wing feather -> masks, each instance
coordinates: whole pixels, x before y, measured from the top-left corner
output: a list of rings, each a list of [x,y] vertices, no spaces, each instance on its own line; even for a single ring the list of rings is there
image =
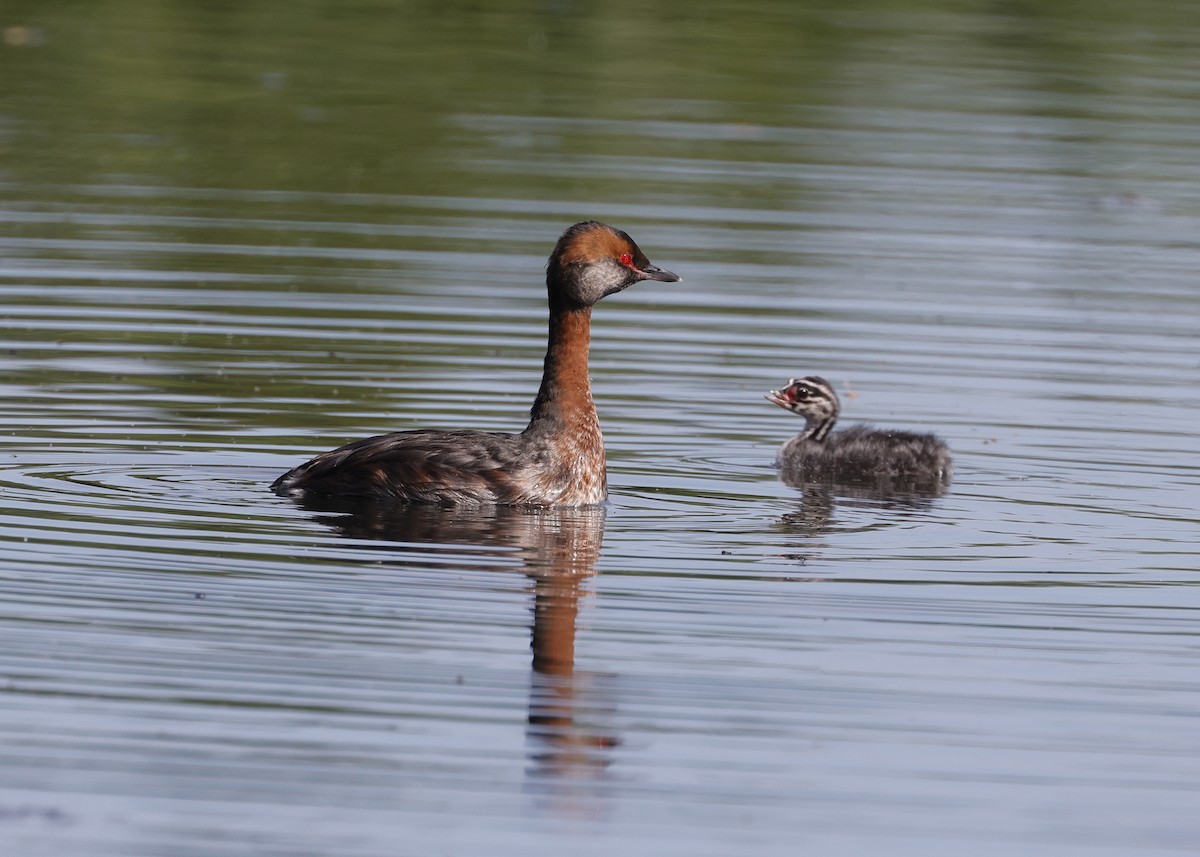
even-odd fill
[[[279,494],[308,492],[345,496],[387,497],[400,501],[456,504],[519,503],[520,441],[516,435],[489,432],[419,430],[393,433],[362,439],[325,453],[281,476],[271,487]]]

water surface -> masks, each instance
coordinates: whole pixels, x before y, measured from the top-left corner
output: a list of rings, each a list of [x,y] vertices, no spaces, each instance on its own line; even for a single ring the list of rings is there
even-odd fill
[[[599,11],[567,4],[489,12],[359,4],[144,9],[120,2],[83,10],[55,3],[6,18],[0,62],[0,367],[7,425],[0,452],[1,843],[19,855],[515,854],[561,847],[577,854],[888,853],[1187,854],[1197,839],[1198,633],[1200,198],[1197,20],[1184,6],[868,5],[855,10],[762,3],[731,9],[668,3]],[[643,283],[596,308],[591,373],[608,444],[611,502],[602,510],[451,512],[293,503],[266,490],[277,474],[352,437],[423,425],[519,430],[537,387],[545,336],[543,260],[565,225],[592,216],[629,230],[654,262],[684,275],[681,285]],[[789,376],[826,376],[841,391],[846,419],[941,433],[955,451],[955,481],[942,495],[786,485],[771,462],[799,421],[761,399]]]

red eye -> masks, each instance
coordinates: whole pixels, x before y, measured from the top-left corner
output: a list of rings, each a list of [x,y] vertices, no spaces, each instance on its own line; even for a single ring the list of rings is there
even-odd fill
[[[631,266],[633,261],[631,253],[625,252],[619,257],[619,261],[621,265],[626,266]]]

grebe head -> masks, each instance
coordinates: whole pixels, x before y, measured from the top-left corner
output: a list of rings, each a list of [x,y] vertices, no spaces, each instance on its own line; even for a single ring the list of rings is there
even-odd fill
[[[822,441],[833,427],[839,414],[840,404],[837,394],[831,385],[820,376],[808,376],[803,378],[789,380],[788,386],[781,390],[770,391],[764,398],[806,419],[806,437],[811,440]]]
[[[563,233],[549,259],[547,267],[547,283],[551,301],[557,300],[580,306],[591,306],[606,296],[622,290],[642,280],[655,280],[663,282],[678,282],[682,277],[652,264],[628,234],[596,221],[576,223]]]

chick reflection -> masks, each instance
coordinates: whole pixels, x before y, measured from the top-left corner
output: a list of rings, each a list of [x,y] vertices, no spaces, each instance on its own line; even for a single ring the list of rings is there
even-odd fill
[[[777,526],[785,533],[802,535],[806,540],[806,550],[788,553],[787,558],[806,563],[816,557],[824,543],[821,538],[838,525],[838,506],[866,509],[876,509],[884,513],[868,529],[888,526],[911,515],[915,516],[932,508],[936,499],[945,493],[947,485],[943,480],[901,479],[893,477],[881,477],[869,480],[843,481],[809,478],[802,470],[790,468],[785,465],[780,469],[780,481],[802,492],[799,509],[781,516]]]
[[[574,672],[576,620],[585,580],[595,574],[603,538],[605,515],[604,507],[574,508],[493,507],[484,509],[464,509],[421,504],[399,505],[324,497],[301,497],[296,500],[301,507],[317,513],[317,519],[345,537],[448,546],[478,546],[499,550],[496,570],[512,571],[514,556],[520,565],[515,566],[533,582],[532,667],[527,734],[530,746],[531,780],[551,786],[557,809],[575,812],[585,809],[560,782],[595,779],[610,762],[607,750],[619,743],[615,737],[581,724],[583,712],[601,709],[588,677]],[[481,568],[475,556],[471,568]]]

